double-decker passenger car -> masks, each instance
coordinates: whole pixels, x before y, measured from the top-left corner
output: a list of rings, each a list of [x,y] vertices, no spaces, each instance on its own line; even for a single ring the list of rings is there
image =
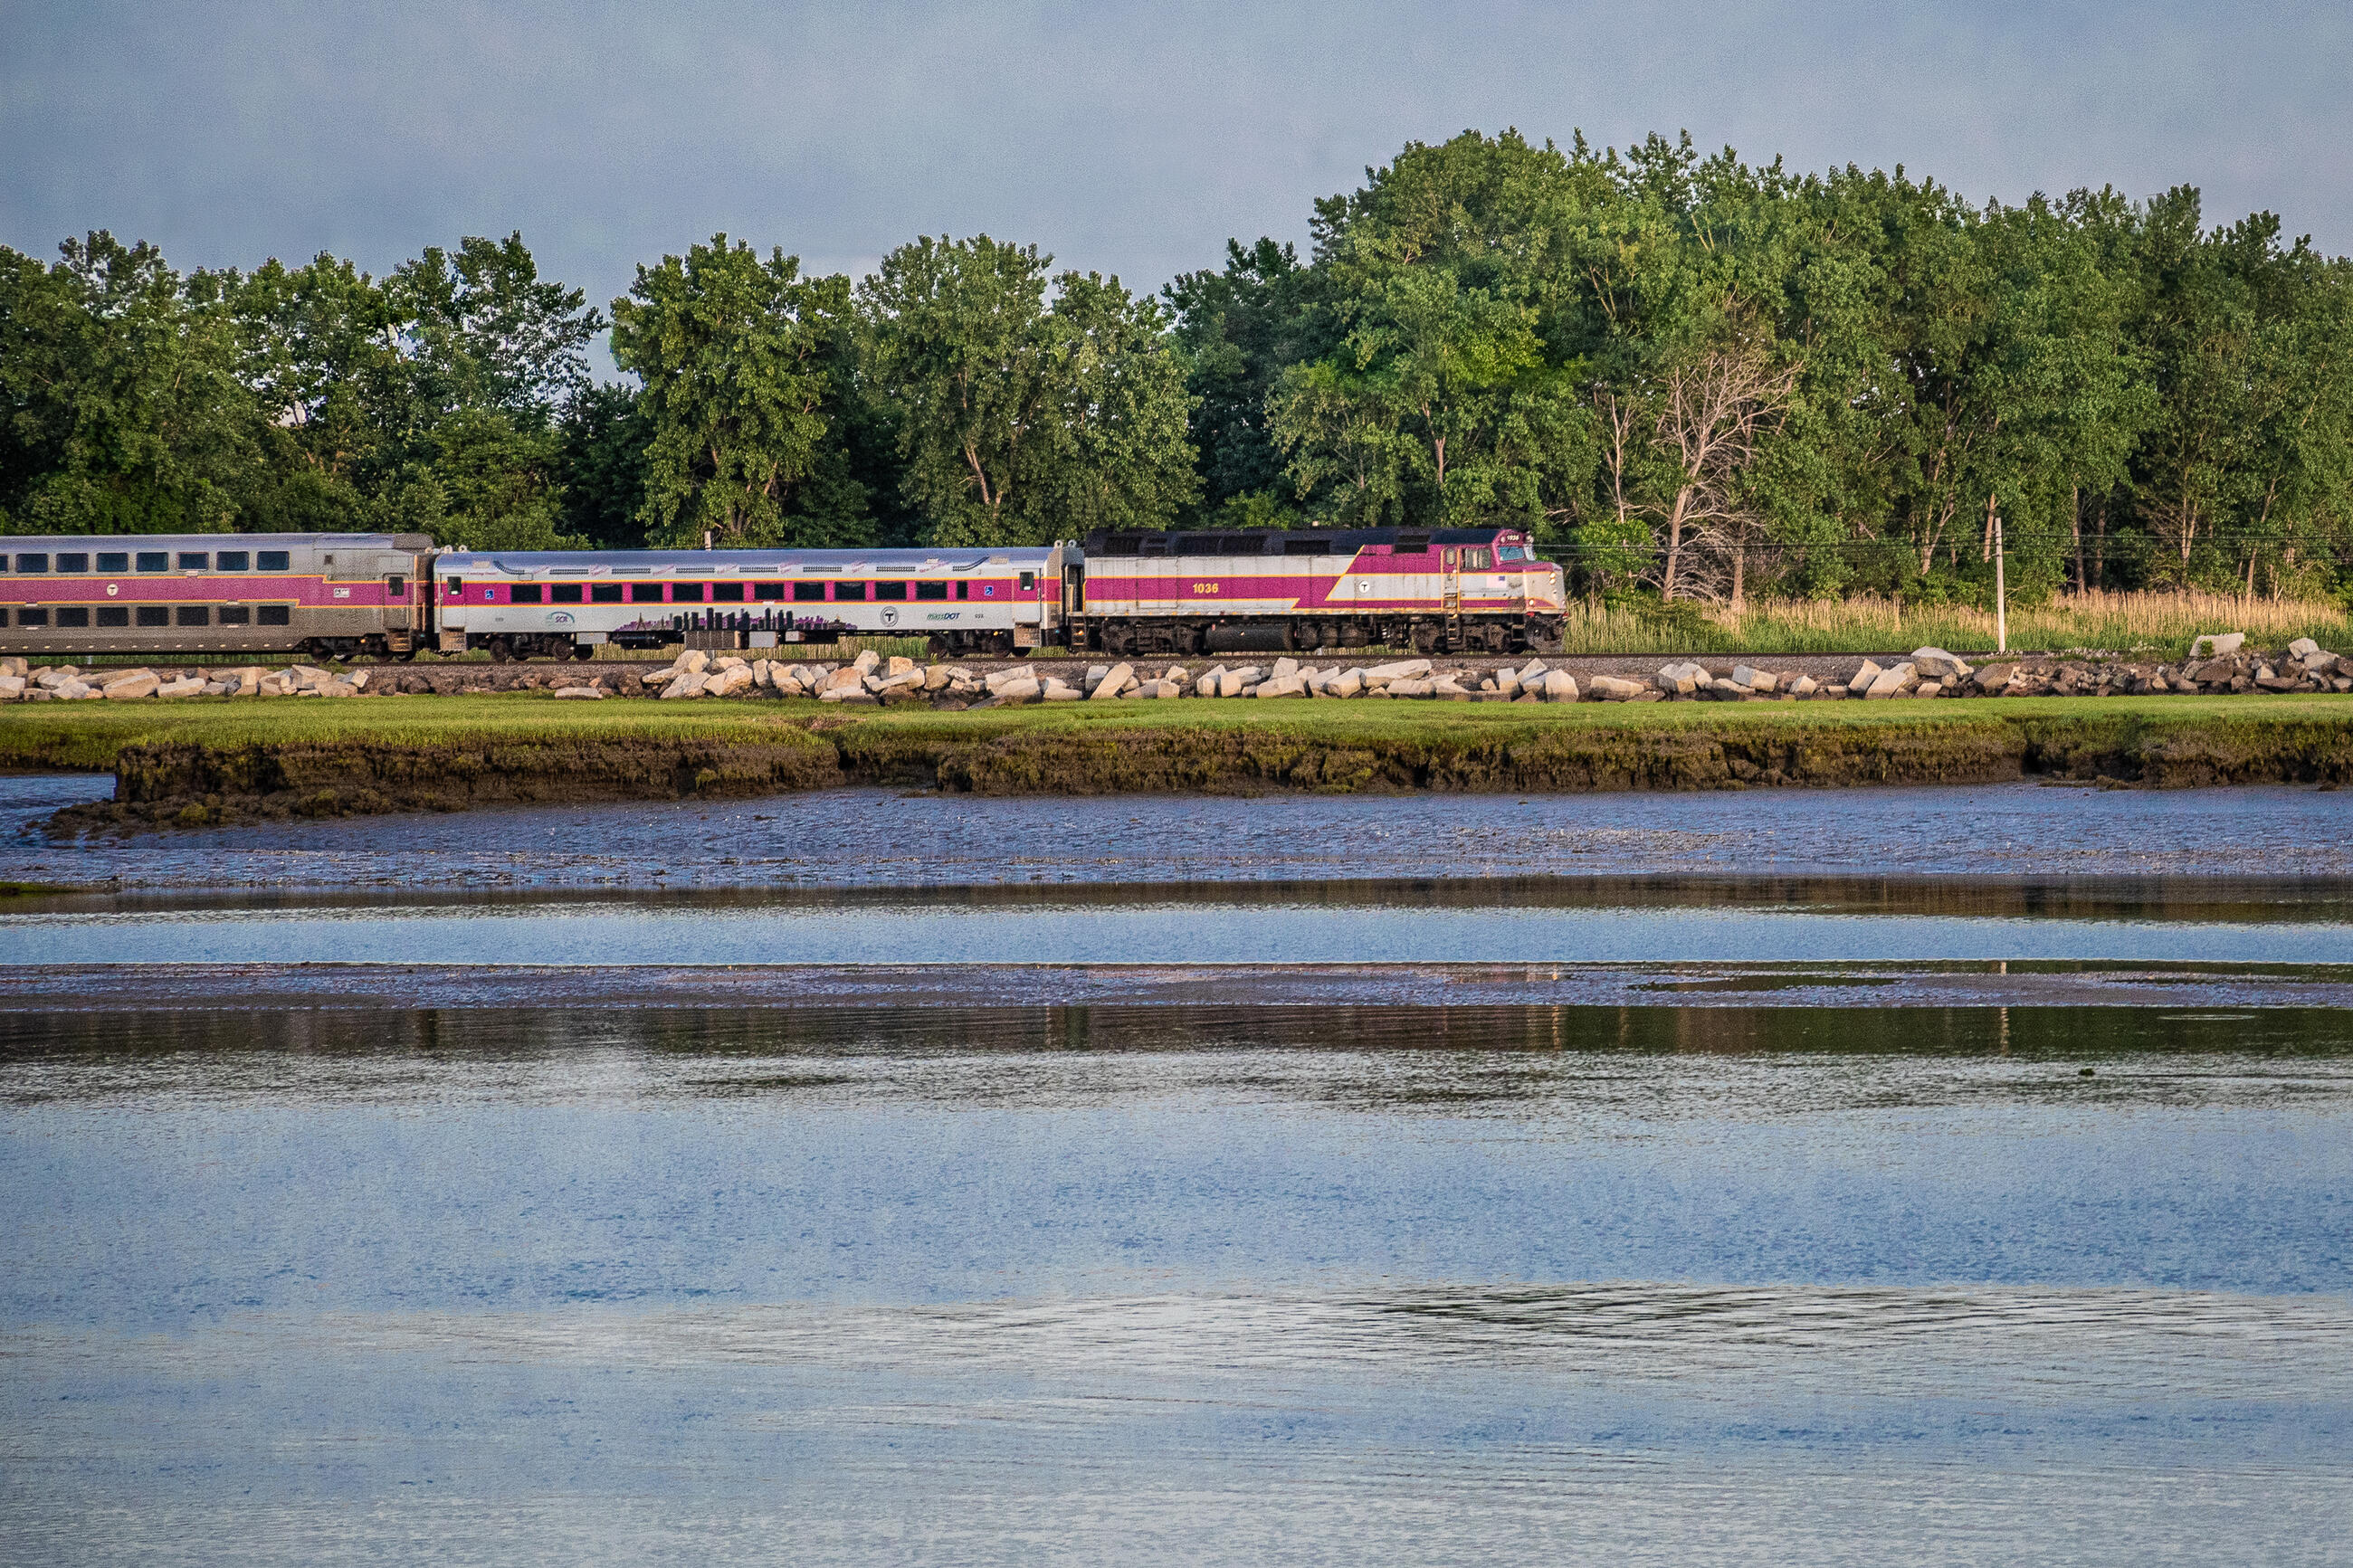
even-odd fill
[[[1565,599],[1565,578],[1560,567],[1534,558],[1526,534],[1512,529],[1385,529],[1095,533],[1086,541],[1084,596],[1071,642],[1122,654],[1409,645],[1421,651],[1517,650],[1556,647]]]
[[[443,552],[438,559],[439,648],[448,653],[479,647],[501,659],[539,655],[589,657],[599,644],[649,647],[692,640],[756,647],[837,640],[843,635],[921,636],[949,656],[1007,652],[1060,642],[1062,636],[1065,554],[1076,572],[1077,553],[1060,545],[1039,549],[807,551]]]
[[[355,533],[0,537],[0,652],[25,654],[305,652],[317,656],[409,656],[425,642],[429,623],[430,540],[422,535]]]

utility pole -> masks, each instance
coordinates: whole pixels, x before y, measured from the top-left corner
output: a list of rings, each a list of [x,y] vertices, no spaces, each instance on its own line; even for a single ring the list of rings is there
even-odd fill
[[[2007,655],[2006,622],[2006,591],[2002,522],[1998,511],[1992,517],[1992,542],[1996,587],[1997,653]]]

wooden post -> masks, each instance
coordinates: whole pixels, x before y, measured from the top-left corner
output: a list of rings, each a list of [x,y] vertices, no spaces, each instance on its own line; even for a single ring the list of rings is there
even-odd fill
[[[1998,512],[1993,519],[1993,553],[1996,581],[1997,653],[2007,655],[2006,626],[2006,590],[2002,523]]]

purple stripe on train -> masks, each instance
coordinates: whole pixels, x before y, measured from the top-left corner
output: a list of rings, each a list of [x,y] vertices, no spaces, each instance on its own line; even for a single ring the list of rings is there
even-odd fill
[[[161,574],[111,578],[16,577],[0,584],[0,601],[58,605],[273,601],[292,601],[309,608],[380,608],[413,604],[414,596],[392,597],[380,579],[339,581],[314,577]]]

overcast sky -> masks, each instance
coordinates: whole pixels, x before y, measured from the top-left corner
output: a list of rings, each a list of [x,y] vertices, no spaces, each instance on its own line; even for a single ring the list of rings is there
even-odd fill
[[[2267,207],[2335,253],[2353,248],[2353,4],[1740,0],[1716,5],[1194,3],[1048,5],[443,4],[435,1],[115,4],[0,0],[0,242],[47,257],[60,237],[97,226],[157,241],[179,265],[244,265],[332,250],[379,272],[427,244],[521,228],[548,272],[609,300],[644,261],[719,230],[799,254],[812,269],[858,271],[913,234],[992,232],[1149,289],[1180,270],[1217,264],[1228,236],[1304,238],[1312,199],[1357,184],[1364,166],[1469,127],[1621,145],[1654,129],[1807,168],[1906,164],[1978,200],[2110,183],[2138,197],[2181,182],[2203,187],[2210,222]]]

